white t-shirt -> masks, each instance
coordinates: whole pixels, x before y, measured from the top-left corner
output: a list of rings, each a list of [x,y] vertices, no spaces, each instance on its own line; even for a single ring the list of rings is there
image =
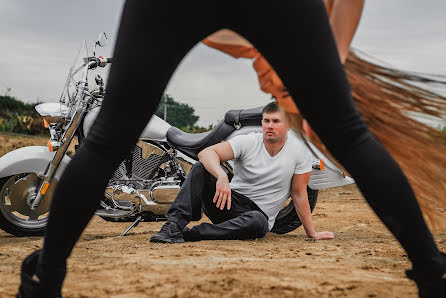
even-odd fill
[[[228,140],[234,154],[234,176],[230,184],[232,190],[244,195],[249,198],[258,205],[261,210],[268,216],[269,229],[271,230],[274,225],[275,219],[282,206],[289,197],[291,188],[291,181],[294,174],[302,174],[311,172],[313,159],[312,155],[302,140],[297,137],[294,132],[290,131],[284,146],[279,153],[273,157],[269,155],[264,145],[262,133],[254,133],[247,135],[240,135]]]

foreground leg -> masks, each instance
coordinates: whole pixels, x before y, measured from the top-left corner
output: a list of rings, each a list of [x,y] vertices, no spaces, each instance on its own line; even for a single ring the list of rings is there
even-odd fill
[[[405,249],[417,275],[425,277],[429,280],[441,280],[441,276],[446,272],[446,259],[439,251],[425,222],[414,194],[406,178],[397,164],[389,154],[371,134],[354,105],[346,75],[340,63],[336,47],[324,8],[320,1],[304,0],[272,2],[267,10],[260,11],[256,19],[248,22],[242,18],[237,30],[251,41],[268,60],[281,77],[300,110],[318,135],[333,155],[352,175],[365,198],[376,213]],[[260,21],[268,18],[275,21],[265,23]],[[443,279],[443,286],[446,291],[446,284]]]
[[[125,5],[114,54],[114,62],[110,73],[106,96],[101,110],[87,138],[86,143],[81,146],[56,187],[51,207],[43,250],[39,257],[38,264],[35,272],[43,284],[51,284],[55,288],[60,288],[62,282],[54,278],[65,265],[66,260],[97,207],[110,177],[120,162],[130,151],[144,127],[157,107],[163,92],[173,72],[182,59],[196,43],[217,29],[215,25],[216,19],[200,10],[206,9],[207,2],[202,1],[198,7],[190,7],[179,1],[177,6],[162,2],[128,0]],[[48,290],[46,297],[55,296]],[[170,18],[169,22],[164,21],[167,14]],[[22,285],[29,282],[22,278]],[[145,58],[134,59],[139,55]],[[142,89],[149,84],[151,88]]]
[[[42,250],[37,250],[24,259],[21,269],[21,283],[17,297],[61,297],[61,292],[62,284],[66,274],[66,270],[65,266],[60,266],[49,275],[40,268],[36,273],[36,269]]]

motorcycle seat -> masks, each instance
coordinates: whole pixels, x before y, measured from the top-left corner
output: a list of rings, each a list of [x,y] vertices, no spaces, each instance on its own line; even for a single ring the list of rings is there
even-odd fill
[[[243,126],[257,126],[261,125],[262,114],[263,106],[255,108],[248,109],[234,110],[230,110],[225,114],[224,121],[228,124],[233,126],[237,126],[238,124],[242,127]]]
[[[234,127],[222,121],[212,130],[207,132],[201,133],[186,133],[175,127],[171,127],[167,132],[167,141],[171,144],[177,149],[188,156],[194,159],[198,159],[198,153],[202,150],[207,147],[218,143],[222,141],[236,129]]]
[[[222,141],[238,128],[245,126],[257,126],[261,125],[262,111],[263,107],[243,110],[231,110],[226,113],[223,121],[220,122],[213,130],[202,133],[186,133],[177,128],[171,127],[167,132],[167,140],[176,148],[191,158],[196,159],[199,152],[207,147],[218,143]]]

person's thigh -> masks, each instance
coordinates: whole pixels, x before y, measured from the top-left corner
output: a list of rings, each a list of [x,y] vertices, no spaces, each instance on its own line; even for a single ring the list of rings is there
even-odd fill
[[[213,202],[212,198],[203,200],[204,212],[209,219],[215,224],[230,220],[243,214],[247,212],[255,210],[261,212],[259,208],[248,198],[234,191],[231,191],[231,207],[228,211],[226,204],[224,209],[217,208],[215,203]]]
[[[269,10],[260,10],[257,17],[248,24],[242,17],[240,21],[239,32],[250,40],[265,57],[280,76],[299,109],[327,148],[355,179],[356,183],[369,204],[406,250],[415,268],[422,268],[434,261],[432,256],[440,254],[423,219],[421,211],[408,181],[395,161],[380,143],[373,136],[354,105],[349,84],[344,70],[341,64],[326,12],[320,0],[303,0],[299,1],[285,0],[270,2]],[[261,22],[268,15],[272,21],[266,24]]]
[[[207,1],[195,1],[191,3],[183,1],[149,1],[127,0],[127,5],[133,16],[123,18],[119,31],[107,87],[107,94],[98,117],[87,138],[89,142],[111,151],[118,153],[123,150],[129,150],[128,143],[134,143],[156,109],[163,93],[173,73],[181,61],[194,45],[207,36],[220,28],[217,16],[212,13],[214,9]]]
[[[222,209],[216,207],[216,203],[213,202],[213,198],[206,198],[203,202],[203,210],[205,215],[210,219],[212,223],[217,224],[234,218],[242,214],[244,210],[240,210],[231,198],[231,209],[227,210],[226,206]]]
[[[303,0],[299,1],[285,0],[283,1],[270,1],[259,9],[255,18],[240,18],[238,25],[234,29],[247,38],[265,57],[271,64],[285,84],[301,112],[321,139],[329,148],[333,152],[340,156],[360,143],[370,134],[353,103],[350,88],[343,67],[340,62],[337,50],[323,2],[318,0]]]

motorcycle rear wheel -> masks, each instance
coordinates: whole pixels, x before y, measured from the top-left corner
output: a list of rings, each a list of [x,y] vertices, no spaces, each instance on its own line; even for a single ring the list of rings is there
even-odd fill
[[[44,200],[40,203],[36,210],[31,210],[30,204],[35,197],[37,192],[37,186],[40,185],[38,176],[34,173],[25,173],[7,177],[0,178],[0,228],[6,232],[18,237],[33,236],[42,236],[44,235],[49,213],[49,203]]]
[[[290,200],[289,203],[284,206],[280,211],[276,218],[275,223],[271,231],[272,232],[278,234],[283,234],[288,233],[296,229],[302,225],[302,224],[297,214],[292,200]],[[311,211],[312,212],[315,208],[318,196],[318,190],[314,190],[307,187],[308,198]]]

